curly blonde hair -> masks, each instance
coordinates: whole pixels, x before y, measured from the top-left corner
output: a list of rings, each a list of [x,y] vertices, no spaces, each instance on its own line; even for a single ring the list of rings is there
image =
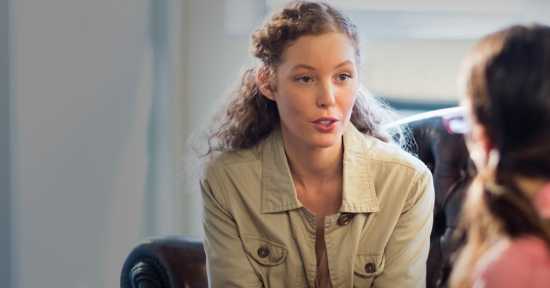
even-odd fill
[[[356,26],[345,16],[341,12],[324,2],[306,1],[293,1],[285,6],[282,10],[273,14],[267,21],[252,34],[251,53],[261,61],[262,66],[272,72],[277,69],[284,51],[292,42],[305,35],[318,35],[331,32],[344,33],[350,40],[355,49],[357,60],[360,64],[360,56],[359,41]],[[268,136],[280,124],[279,114],[275,103],[262,95],[256,83],[256,73],[259,68],[254,67],[247,70],[243,73],[239,86],[233,93],[233,98],[229,103],[222,114],[218,115],[219,124],[209,135],[209,148],[207,155],[214,151],[230,151],[244,149],[252,147]],[[390,139],[381,129],[382,123],[386,122],[389,109],[375,98],[360,92],[353,107],[350,121],[362,133],[373,136],[386,142]]]

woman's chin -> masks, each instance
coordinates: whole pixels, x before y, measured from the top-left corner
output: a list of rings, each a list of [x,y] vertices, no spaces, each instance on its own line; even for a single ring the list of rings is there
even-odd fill
[[[309,142],[312,147],[323,148],[328,148],[338,144],[339,143],[341,143],[337,140],[339,139],[338,135],[334,134],[316,135],[314,136],[316,137],[312,137]]]

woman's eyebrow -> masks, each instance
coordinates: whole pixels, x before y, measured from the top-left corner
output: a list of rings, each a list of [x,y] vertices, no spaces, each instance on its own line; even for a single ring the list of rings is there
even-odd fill
[[[291,69],[294,70],[301,68],[311,70],[316,70],[316,68],[312,66],[305,64],[297,64]],[[333,68],[336,69],[346,65],[354,63],[350,60],[346,60],[337,65]]]
[[[317,70],[314,67],[306,64],[299,64],[295,65],[292,69],[292,70],[296,70],[301,68],[304,69],[313,70]]]
[[[345,61],[335,66],[334,69],[335,69],[339,68],[348,64],[352,64],[354,63],[350,60],[345,60]]]

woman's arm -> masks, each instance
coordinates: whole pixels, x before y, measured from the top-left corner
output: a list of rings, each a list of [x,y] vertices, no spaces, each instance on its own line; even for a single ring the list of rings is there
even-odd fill
[[[206,180],[201,182],[201,187],[203,202],[203,225],[205,233],[204,245],[207,259],[207,271],[209,282],[209,287],[264,287],[252,267],[243,249],[242,243],[237,231],[236,223],[228,211],[224,206],[222,191],[216,191]]]
[[[429,240],[432,227],[433,217],[434,198],[435,198],[432,178],[431,174],[427,169],[416,178],[416,182],[412,187],[409,198],[387,245],[385,252],[386,259],[384,272],[377,277],[374,282],[374,287],[380,288],[403,287],[419,288],[426,287],[426,263],[428,255],[430,242]]]

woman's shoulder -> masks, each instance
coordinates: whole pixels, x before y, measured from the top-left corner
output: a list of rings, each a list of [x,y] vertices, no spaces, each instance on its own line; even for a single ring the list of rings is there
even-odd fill
[[[397,144],[384,142],[377,139],[375,146],[374,144],[375,157],[381,161],[394,162],[404,165],[417,170],[423,170],[427,169],[426,165],[419,159],[412,154],[405,150]]]
[[[504,242],[494,246],[481,260],[477,275],[477,282],[484,285],[483,287],[550,287],[550,254],[550,250],[547,244],[542,239],[532,236],[528,236]]]
[[[204,162],[203,169],[203,178],[210,178],[210,176],[214,174],[218,174],[222,171],[227,167],[235,165],[251,163],[255,162],[259,160],[259,150],[258,145],[253,147],[245,149],[232,150],[224,151],[216,151],[209,154]]]
[[[402,147],[395,143],[391,142],[385,142],[373,136],[361,134],[364,149],[363,153],[373,161],[378,162],[379,164],[392,166],[397,169],[401,169],[412,170],[416,173],[429,173],[429,170],[423,162],[412,154],[404,150]]]

